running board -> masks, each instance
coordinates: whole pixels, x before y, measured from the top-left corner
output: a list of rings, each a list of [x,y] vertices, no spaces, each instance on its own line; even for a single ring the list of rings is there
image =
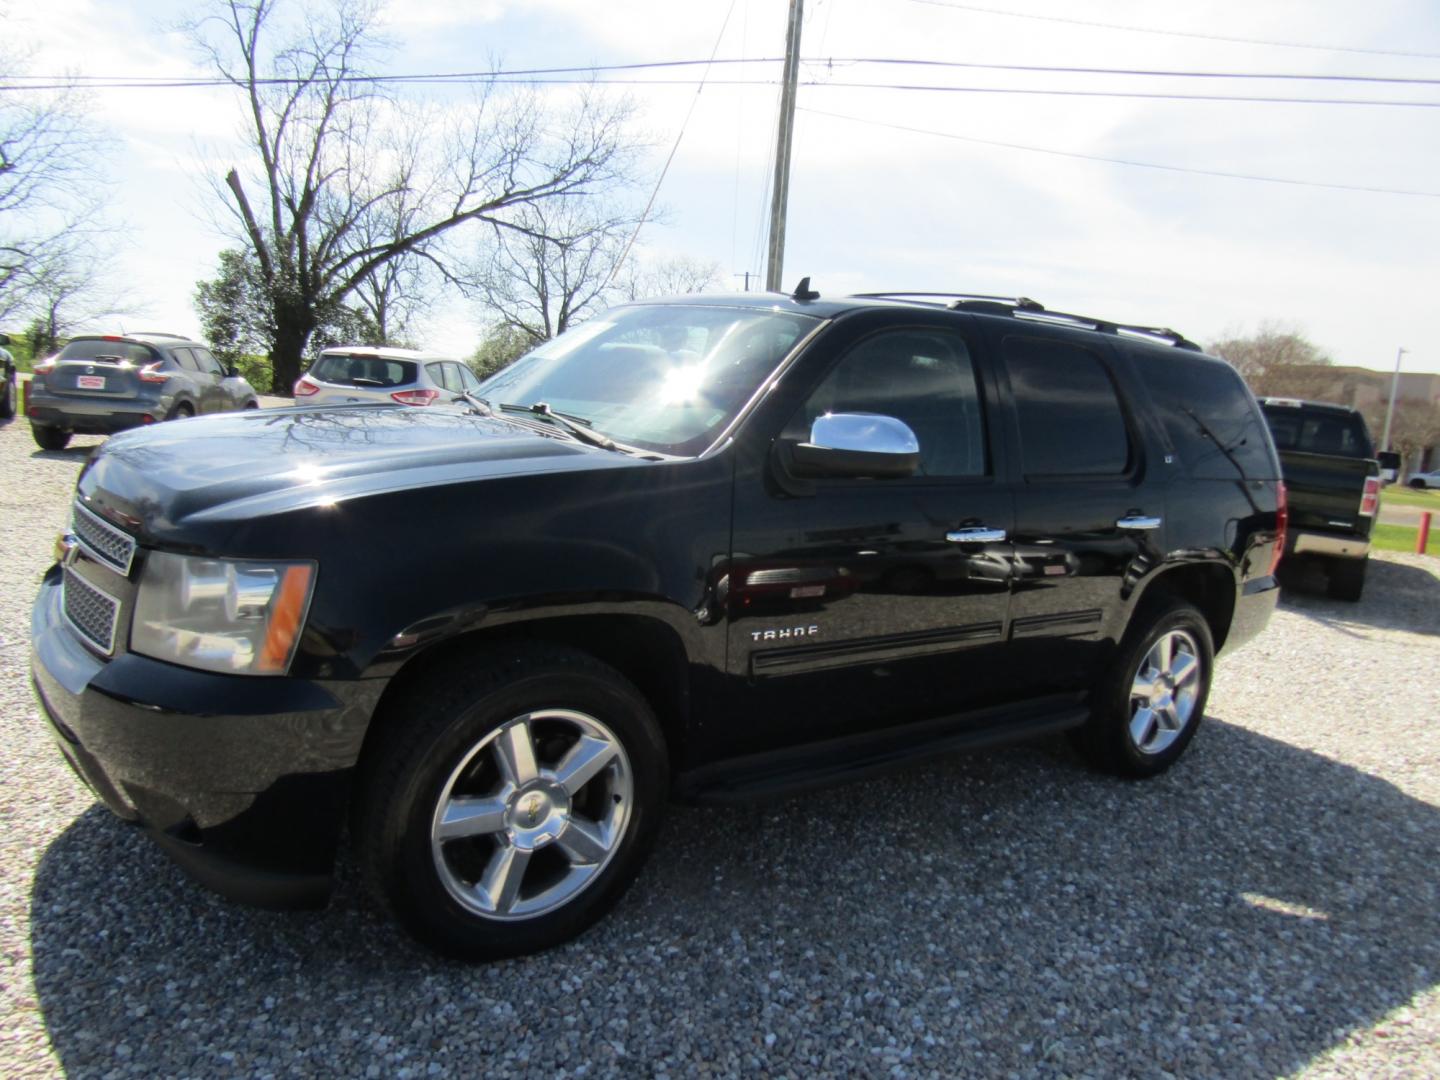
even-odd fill
[[[683,801],[701,803],[729,803],[753,801],[849,782],[900,768],[915,760],[949,752],[978,749],[1058,732],[1081,726],[1091,715],[1083,694],[1068,694],[1033,702],[1019,710],[1014,707],[940,718],[837,739],[719,761],[676,775],[673,794]]]

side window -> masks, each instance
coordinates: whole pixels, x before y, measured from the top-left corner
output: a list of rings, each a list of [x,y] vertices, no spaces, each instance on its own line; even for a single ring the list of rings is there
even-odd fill
[[[447,363],[432,363],[427,366],[427,372],[435,385],[447,390],[459,390],[451,365]]]
[[[199,365],[199,370],[222,377],[226,376],[224,368],[208,350],[201,348],[194,348],[193,352]]]
[[[175,348],[171,350],[173,356],[178,362],[180,367],[190,371],[200,371],[201,369],[191,350],[187,348]]]
[[[1097,356],[1086,349],[1063,342],[1030,337],[1012,336],[1005,338],[1002,349],[1013,392],[1020,431],[1022,464],[1025,476],[1054,476],[1113,475],[1125,472],[1130,463],[1130,445],[1123,413],[1112,380]]]
[[[479,387],[480,381],[467,366],[462,364],[458,366],[458,370],[463,388],[469,391],[476,391]]]
[[[804,437],[816,417],[828,413],[872,413],[894,417],[907,424],[919,440],[921,459],[918,475],[960,477],[985,475],[987,467],[984,430],[979,390],[970,354],[963,339],[951,331],[932,329],[908,329],[882,332],[861,342],[842,358],[790,424],[790,430]]]

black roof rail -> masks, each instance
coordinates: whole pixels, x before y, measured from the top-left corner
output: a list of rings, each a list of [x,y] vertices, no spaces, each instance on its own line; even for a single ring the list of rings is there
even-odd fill
[[[1040,303],[1027,297],[1010,297],[976,294],[915,291],[887,291],[854,294],[857,298],[906,300],[917,297],[917,302],[939,305],[941,300],[949,301],[942,306],[952,310],[1009,316],[1029,321],[1046,322],[1117,335],[1158,338],[1176,347],[1194,351],[1202,351],[1199,345],[1189,340],[1173,329],[1120,323],[1088,316],[1048,310]]]

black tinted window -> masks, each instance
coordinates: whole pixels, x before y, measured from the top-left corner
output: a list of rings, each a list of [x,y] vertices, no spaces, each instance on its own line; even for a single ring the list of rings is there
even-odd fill
[[[1240,474],[1252,479],[1276,478],[1279,474],[1271,456],[1262,420],[1239,375],[1227,364],[1171,350],[1157,355],[1138,350],[1133,354],[1136,366],[1181,461],[1195,478],[1233,480]]]
[[[1373,450],[1366,426],[1358,414],[1333,413],[1327,410],[1306,409],[1302,406],[1266,405],[1263,410],[1278,449],[1356,458],[1372,457]]]
[[[1027,476],[1062,475],[1113,475],[1126,471],[1129,461],[1129,442],[1123,414],[1112,381],[1097,355],[1079,347],[1043,339],[1013,336],[1004,340],[1003,351],[1015,400],[1020,429],[1023,468]]]
[[[379,387],[386,388],[415,382],[417,372],[416,363],[379,357],[342,354],[323,354],[309,372],[322,381],[345,385]]]
[[[922,455],[918,475],[939,476],[980,476],[986,472],[985,442],[979,393],[970,355],[963,339],[949,331],[916,329],[881,333],[857,345],[839,363],[810,398],[789,430],[791,434],[804,438],[814,418],[827,413],[870,413],[891,416],[906,423],[917,437]]]
[[[151,363],[160,358],[150,348],[142,344],[98,339],[83,339],[70,342],[65,346],[60,355],[60,360],[94,360],[116,362],[125,360],[141,365]]]

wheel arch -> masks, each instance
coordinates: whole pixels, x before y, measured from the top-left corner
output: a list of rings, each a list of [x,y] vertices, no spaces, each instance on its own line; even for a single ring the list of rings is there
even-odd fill
[[[1216,654],[1220,653],[1231,627],[1235,610],[1237,586],[1235,571],[1227,564],[1216,561],[1179,563],[1160,570],[1148,578],[1144,587],[1133,599],[1131,615],[1167,596],[1179,598],[1191,604],[1201,612],[1209,626]]]
[[[690,714],[689,657],[680,634],[660,617],[632,614],[553,615],[552,616],[476,629],[439,641],[410,657],[390,679],[375,706],[372,722],[361,747],[360,761],[379,740],[379,731],[404,720],[396,709],[387,707],[405,696],[408,690],[450,663],[468,657],[479,658],[514,645],[546,645],[572,648],[610,666],[636,686],[653,709],[673,765],[684,740]]]

